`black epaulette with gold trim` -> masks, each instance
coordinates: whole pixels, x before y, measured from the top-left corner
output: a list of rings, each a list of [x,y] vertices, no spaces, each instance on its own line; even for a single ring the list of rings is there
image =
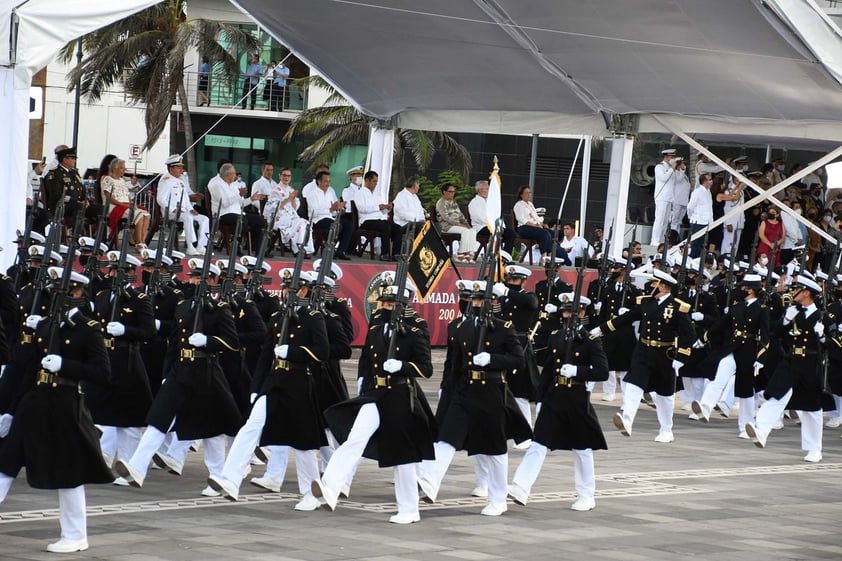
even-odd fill
[[[639,305],[641,305],[645,299],[650,298],[650,296],[648,295],[641,295],[636,297],[636,302]]]
[[[681,300],[677,298],[674,298],[675,302],[679,305],[679,311],[682,313],[689,313],[692,308],[692,306],[688,303]]]
[[[316,316],[320,315],[320,312],[317,310],[311,310],[309,313],[310,316]]]
[[[217,303],[217,307],[222,308],[227,307],[227,302],[223,301],[218,301]]]
[[[145,293],[141,292],[137,294],[137,297],[140,299],[146,298],[148,296]]]
[[[511,328],[513,324],[513,322],[512,321],[508,321],[504,323],[504,327],[507,328]]]
[[[90,327],[100,327],[100,323],[98,321],[94,320],[89,320],[86,324]]]

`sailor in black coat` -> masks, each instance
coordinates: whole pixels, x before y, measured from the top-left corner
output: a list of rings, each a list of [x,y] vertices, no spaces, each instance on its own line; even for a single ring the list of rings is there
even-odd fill
[[[689,356],[695,340],[695,334],[689,314],[691,305],[673,297],[671,292],[678,282],[670,274],[655,268],[651,279],[654,295],[638,297],[638,307],[593,329],[590,335],[599,336],[606,331],[613,331],[640,320],[640,338],[633,355],[630,369],[625,378],[626,387],[624,393],[622,412],[616,413],[613,420],[616,428],[624,435],[630,436],[632,425],[643,395],[647,391],[653,392],[660,428],[655,442],[669,443],[675,439],[672,430],[676,380],[685,359]]]
[[[508,407],[510,393],[505,380],[505,373],[522,365],[523,349],[511,321],[504,321],[489,315],[490,302],[483,306],[486,295],[485,281],[473,281],[472,286],[472,315],[460,323],[448,345],[448,356],[454,388],[445,415],[439,418],[439,435],[435,447],[436,460],[423,462],[419,475],[419,483],[426,496],[426,502],[434,502],[442,480],[457,450],[466,450],[469,456],[482,454],[489,472],[488,489],[488,503],[481,514],[497,517],[506,511],[507,475],[508,457],[507,440],[513,423],[521,423],[531,437],[525,418],[514,408]]]
[[[768,361],[770,344],[769,319],[769,308],[760,302],[761,276],[754,274],[743,276],[738,292],[744,297],[741,301],[730,306],[727,313],[713,324],[705,338],[706,342],[710,340],[716,341],[709,358],[717,361],[714,379],[708,384],[699,400],[692,402],[691,407],[701,422],[707,423],[715,404],[719,401],[731,379],[735,377],[734,391],[739,403],[738,429],[740,438],[749,438],[745,431],[746,424],[753,420],[755,409],[755,397],[754,383],[755,377]]]
[[[325,413],[330,429],[341,444],[334,452],[321,477],[313,482],[313,495],[323,500],[328,511],[335,508],[339,492],[349,479],[361,457],[377,460],[380,467],[393,467],[397,514],[390,518],[391,523],[406,524],[419,521],[417,472],[420,461],[432,459],[435,422],[432,413],[422,400],[423,391],[415,381],[419,378],[429,378],[433,373],[429,336],[420,328],[405,320],[409,317],[393,318],[393,314],[400,313],[395,301],[400,297],[408,308],[412,292],[406,287],[401,295],[399,286],[391,285],[382,288],[378,299],[381,303],[380,313],[372,318],[359,362],[359,373],[363,380],[361,396],[330,407]]]
[[[112,483],[114,476],[103,460],[98,441],[98,434],[83,400],[80,385],[81,381],[107,382],[110,372],[110,366],[99,323],[85,316],[80,309],[86,308],[85,286],[89,280],[82,275],[73,271],[70,285],[71,309],[56,317],[41,321],[35,329],[36,346],[41,357],[36,381],[20,400],[9,434],[0,445],[0,504],[4,500],[14,479],[22,467],[26,468],[27,482],[35,489],[59,489],[61,540],[47,546],[47,551],[67,553],[88,549],[84,485]],[[54,268],[56,277],[61,275],[62,269]],[[54,333],[53,321],[61,322]],[[58,341],[51,341],[53,332]]]
[[[685,290],[675,296],[680,300],[689,303],[692,308],[690,313],[697,340],[702,340],[705,334],[719,317],[719,308],[714,295],[701,289],[705,278],[697,279],[700,258],[687,259],[686,265]],[[705,346],[698,348],[693,348],[690,355],[685,361],[682,369],[683,397],[685,403],[700,399],[704,391],[707,380],[712,379],[715,373],[716,362],[708,359],[711,348]]]
[[[186,298],[178,304],[175,314],[175,325],[168,344],[165,365],[166,378],[152,404],[147,418],[148,426],[134,454],[127,460],[117,460],[115,470],[133,486],[141,487],[152,458],[164,442],[167,432],[174,431],[179,440],[205,439],[204,446],[205,463],[210,473],[219,473],[224,462],[225,447],[223,435],[235,435],[242,420],[218,362],[218,354],[222,349],[237,350],[238,342],[234,318],[227,303],[214,301],[208,294],[196,295],[204,264],[202,259],[192,258],[188,260],[191,284],[185,293]],[[209,283],[220,274],[219,268],[211,262]]]
[[[525,505],[532,487],[539,474],[548,450],[572,450],[574,461],[574,482],[578,499],[570,508],[579,512],[595,508],[595,478],[593,456],[593,449],[607,449],[607,445],[595,411],[590,402],[590,393],[587,388],[587,382],[605,381],[609,374],[607,361],[600,338],[591,338],[582,325],[570,326],[575,295],[571,292],[559,295],[559,305],[565,326],[553,333],[550,339],[550,351],[543,366],[539,391],[540,410],[536,420],[533,441],[516,471],[508,493],[518,504]],[[579,319],[585,318],[590,302],[589,298],[580,295]]]
[[[800,273],[793,284],[793,305],[787,308],[781,323],[777,328],[778,336],[784,351],[784,358],[777,366],[764,392],[765,401],[758,411],[755,423],[746,424],[746,431],[758,447],[764,447],[773,425],[778,421],[787,407],[796,410],[801,420],[801,449],[807,452],[804,460],[808,462],[820,462],[822,458],[822,356],[826,339],[822,313],[814,301],[822,291],[817,282]]]
[[[322,312],[307,308],[310,286],[317,280],[314,272],[300,272],[296,304],[287,299],[286,308],[274,316],[263,344],[252,384],[253,405],[248,418],[238,432],[231,446],[221,474],[210,474],[208,485],[232,501],[238,499],[240,485],[255,448],[259,445],[289,446],[295,450],[299,477],[304,478],[298,485],[305,489],[318,475],[317,450],[326,443],[322,413],[318,405],[315,383],[312,373],[328,356],[329,348],[328,337]],[[293,276],[293,269],[281,269],[280,273],[287,291]],[[312,508],[304,508],[306,504],[296,506],[297,510],[312,510],[319,507],[316,501]]]

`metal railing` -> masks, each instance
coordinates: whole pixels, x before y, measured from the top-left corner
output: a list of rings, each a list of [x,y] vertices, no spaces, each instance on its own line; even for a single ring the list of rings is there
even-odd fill
[[[307,107],[307,92],[296,84],[294,79],[287,79],[285,86],[278,86],[271,80],[262,77],[258,79],[256,87],[252,86],[249,77],[242,76],[234,83],[213,72],[204,80],[200,80],[199,72],[184,72],[185,89],[190,97],[190,107],[203,106],[225,108],[235,108],[274,111],[299,112]],[[244,84],[248,81],[248,87]]]

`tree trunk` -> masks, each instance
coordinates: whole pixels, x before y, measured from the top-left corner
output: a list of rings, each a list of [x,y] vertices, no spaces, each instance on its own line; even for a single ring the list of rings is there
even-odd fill
[[[204,190],[199,188],[195,158],[195,151],[193,147],[194,141],[194,137],[188,99],[183,80],[179,86],[179,95],[181,103],[181,116],[183,120],[185,143],[187,148],[186,155],[187,160],[186,164],[190,185],[194,192],[201,192]]]

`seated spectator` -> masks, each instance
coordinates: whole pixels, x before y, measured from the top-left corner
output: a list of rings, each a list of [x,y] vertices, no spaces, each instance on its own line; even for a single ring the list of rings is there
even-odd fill
[[[293,254],[297,254],[301,246],[304,245],[306,254],[310,255],[314,253],[313,235],[309,237],[305,245],[308,221],[297,214],[300,203],[297,191],[289,185],[292,175],[290,168],[283,168],[280,173],[281,183],[272,182],[273,186],[267,195],[266,204],[264,208],[264,218],[269,222],[274,215],[274,222],[271,229],[273,234],[266,256],[271,258],[271,251],[275,240],[279,237],[282,243],[289,245]]]
[[[267,197],[259,193],[248,197],[248,188],[244,185],[238,188],[237,171],[232,163],[224,163],[219,169],[218,175],[210,180],[208,188],[212,201],[212,207],[211,211],[214,215],[219,212],[219,224],[235,228],[239,217],[243,214],[242,233],[243,237],[250,234],[253,245],[259,248],[265,222],[260,214],[250,213],[243,213],[243,208],[253,201],[263,200]]]
[[[362,187],[364,170],[362,166],[356,166],[351,168],[346,172],[349,177],[349,184],[341,192],[340,199],[344,204],[343,211],[340,217],[340,221],[342,226],[343,236],[340,242],[339,250],[347,254],[352,251],[351,244],[356,225],[353,220],[352,205],[355,195]]]
[[[478,236],[482,235],[491,236],[488,225],[486,207],[489,188],[489,182],[485,180],[480,180],[475,183],[476,195],[469,203],[468,208],[471,226]],[[501,221],[502,233],[502,246],[504,251],[511,253],[514,246],[514,242],[517,236],[514,230],[507,228]]]
[[[575,235],[575,227],[574,223],[568,222],[563,224],[563,236],[560,242],[561,247],[567,252],[569,258],[578,266],[584,266],[587,262],[594,254],[594,250],[586,239],[580,236]]]
[[[320,171],[316,173],[313,185],[309,184],[302,189],[302,193],[306,200],[313,232],[320,232],[326,237],[327,233],[336,217],[342,211],[344,203],[338,199],[330,183],[331,177],[329,171]],[[340,249],[344,246],[340,243],[340,248],[334,252],[334,259],[341,260],[350,260],[349,256]],[[341,241],[345,229],[340,221],[337,227],[337,239]]]
[[[395,261],[393,254],[394,249],[400,250],[400,242],[401,232],[399,228],[388,219],[389,212],[392,208],[392,204],[383,201],[375,191],[379,179],[377,173],[370,170],[364,177],[363,187],[354,194],[354,203],[357,209],[359,222],[356,226],[360,229],[376,231],[381,241],[380,261]]]
[[[101,182],[103,195],[110,206],[109,217],[109,231],[115,236],[117,235],[119,223],[129,209],[132,198],[128,185],[123,178],[125,170],[125,161],[115,157],[109,164],[109,174],[103,177]],[[139,251],[146,248],[145,242],[148,232],[151,217],[149,212],[144,207],[136,206],[134,211],[132,236],[130,242]],[[119,235],[117,241],[119,245]]]
[[[416,224],[416,234],[420,229],[426,220],[426,213],[418,196],[418,192],[420,189],[420,184],[417,178],[412,177],[405,183],[405,188],[397,194],[393,202],[393,221],[396,227],[399,231],[398,244],[395,248],[401,248],[400,244],[404,234],[410,224]]]
[[[456,187],[449,183],[442,188],[442,196],[435,205],[437,217],[442,232],[460,234],[459,251],[456,257],[456,261],[469,263],[474,262],[474,253],[477,249],[476,234],[470,227],[468,222],[455,199]]]
[[[516,222],[516,230],[520,237],[537,241],[542,257],[542,261],[547,262],[550,258],[553,246],[553,232],[543,222],[543,218],[538,215],[537,211],[530,200],[531,189],[528,185],[524,185],[519,188],[517,195],[517,201],[513,208]],[[565,265],[572,265],[566,251],[559,245],[556,249],[556,257],[561,257]]]

